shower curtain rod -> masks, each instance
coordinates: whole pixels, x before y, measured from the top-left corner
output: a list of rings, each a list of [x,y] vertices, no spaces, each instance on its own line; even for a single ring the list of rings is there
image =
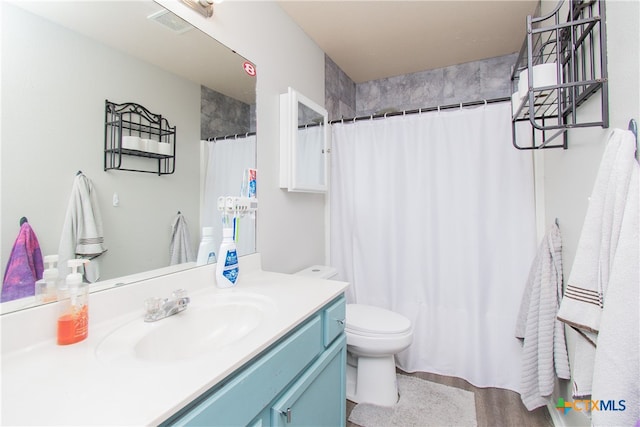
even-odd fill
[[[208,142],[212,141],[214,142],[218,140],[237,139],[240,137],[246,137],[256,135],[256,132],[248,132],[246,133],[235,134],[225,135],[227,136],[211,137],[206,139]]]
[[[459,103],[442,106],[429,107],[409,110],[384,113],[380,113],[363,116],[360,116],[352,118],[337,119],[329,122],[330,124],[360,121],[363,120],[369,120],[381,118],[385,118],[393,116],[413,114],[417,114],[425,112],[435,111],[448,109],[461,108],[486,104],[510,101],[510,97],[500,97],[502,98],[497,98]]]

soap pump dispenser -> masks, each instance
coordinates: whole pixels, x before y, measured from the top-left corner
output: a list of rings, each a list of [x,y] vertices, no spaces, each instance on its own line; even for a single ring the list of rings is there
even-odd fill
[[[43,272],[43,278],[35,282],[35,297],[37,302],[48,302],[55,301],[56,297],[58,277],[58,271],[56,264],[58,261],[58,255],[46,255],[43,260],[46,267]]]
[[[61,309],[57,324],[57,343],[60,345],[66,345],[76,343],[85,339],[88,335],[88,284],[83,282],[82,275],[77,268],[90,261],[83,259],[73,259],[68,261],[68,265],[71,269],[71,273],[67,275],[64,288],[64,299],[60,300]]]

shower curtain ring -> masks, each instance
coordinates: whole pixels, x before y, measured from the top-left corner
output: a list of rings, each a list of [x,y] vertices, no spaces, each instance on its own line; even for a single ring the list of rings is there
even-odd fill
[[[463,104],[464,103],[460,102],[460,108],[459,106],[460,110],[462,110],[463,106]]]

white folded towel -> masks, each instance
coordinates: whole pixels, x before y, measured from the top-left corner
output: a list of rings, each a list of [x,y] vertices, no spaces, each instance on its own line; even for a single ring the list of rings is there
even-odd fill
[[[194,249],[192,248],[190,236],[184,216],[179,212],[174,219],[172,225],[172,231],[170,247],[170,265],[172,265],[195,261]]]
[[[592,400],[607,401],[613,400],[619,410],[615,411],[592,411],[592,422],[593,426],[636,426],[640,416],[640,316],[640,235],[639,230],[640,204],[640,166],[634,165],[623,222],[612,268],[598,335],[593,374]],[[625,401],[626,408],[622,411],[621,400]]]
[[[615,129],[611,134],[598,173],[590,200],[578,245],[572,269],[558,314],[558,319],[568,324],[578,331],[582,340],[576,346],[576,357],[572,366],[574,398],[583,398],[592,395],[593,365],[603,309],[612,269],[619,242],[622,223],[625,214],[632,174],[637,165],[634,155],[635,151],[635,140],[631,132]]]

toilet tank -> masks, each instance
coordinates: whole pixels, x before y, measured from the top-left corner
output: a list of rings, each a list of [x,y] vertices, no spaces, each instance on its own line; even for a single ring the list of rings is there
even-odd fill
[[[312,277],[322,279],[330,279],[334,278],[337,274],[337,270],[331,266],[317,265],[313,265],[297,272],[294,274],[308,277]]]

